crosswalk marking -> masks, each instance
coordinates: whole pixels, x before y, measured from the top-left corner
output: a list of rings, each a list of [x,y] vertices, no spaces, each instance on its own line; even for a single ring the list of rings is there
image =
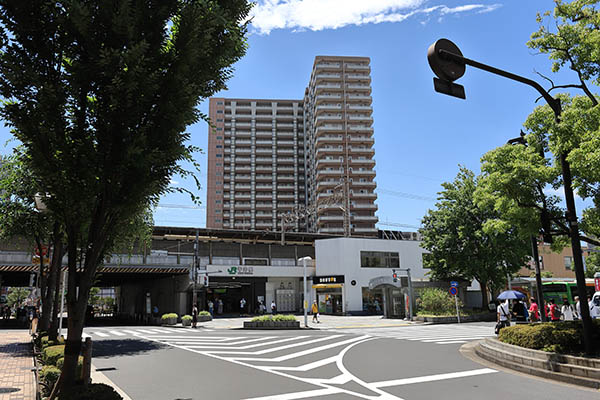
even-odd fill
[[[126,334],[122,332],[111,330],[112,331],[108,331],[112,334],[118,336],[125,336]]]
[[[101,337],[109,337],[109,335],[105,333],[99,332],[94,332],[92,333]]]

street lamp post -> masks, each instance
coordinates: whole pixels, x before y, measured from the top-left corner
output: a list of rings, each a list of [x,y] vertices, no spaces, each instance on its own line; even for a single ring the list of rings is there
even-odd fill
[[[464,75],[467,65],[531,86],[544,98],[554,113],[556,121],[560,121],[561,109],[560,99],[555,99],[539,84],[532,80],[464,57],[457,46],[447,39],[440,39],[430,46],[428,50],[428,60],[431,68],[438,78],[434,78],[434,89],[441,93],[465,99],[464,87],[453,82]],[[571,171],[566,152],[562,152],[560,156],[566,204],[567,206],[566,219],[568,223],[575,268],[578,292],[585,297],[586,290],[585,279],[578,224],[573,192]],[[583,335],[586,354],[592,354],[594,350],[593,341],[592,321],[590,317],[589,309],[581,306],[581,315],[583,326]]]
[[[308,261],[312,261],[312,257],[307,256],[302,258],[298,261],[302,261],[303,265],[303,272],[304,294],[303,302],[304,320],[304,326],[308,328],[308,302],[307,297],[308,299],[307,290],[307,263]]]

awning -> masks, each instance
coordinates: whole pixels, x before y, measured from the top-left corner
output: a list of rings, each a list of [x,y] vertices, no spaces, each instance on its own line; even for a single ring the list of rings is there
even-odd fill
[[[311,288],[320,289],[339,288],[343,288],[343,284],[316,284],[311,286],[313,287]]]

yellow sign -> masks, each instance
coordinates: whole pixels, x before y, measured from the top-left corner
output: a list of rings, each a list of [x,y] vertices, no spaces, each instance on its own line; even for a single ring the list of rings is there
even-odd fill
[[[38,256],[33,256],[32,259],[32,263],[36,265],[39,265],[40,263],[40,257]],[[51,260],[47,257],[44,257],[43,259],[44,265],[49,265],[50,261]]]

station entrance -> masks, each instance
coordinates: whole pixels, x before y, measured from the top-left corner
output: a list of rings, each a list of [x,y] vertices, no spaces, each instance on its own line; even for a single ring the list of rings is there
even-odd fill
[[[269,306],[265,302],[265,290],[267,278],[255,278],[237,277],[233,278],[225,277],[211,277],[208,287],[204,289],[202,298],[204,310],[208,310],[208,302],[212,300],[214,309],[213,315],[217,316],[224,315],[257,314],[259,310],[259,303],[261,300],[266,307]],[[246,300],[245,308],[241,310],[240,302],[242,298]]]

